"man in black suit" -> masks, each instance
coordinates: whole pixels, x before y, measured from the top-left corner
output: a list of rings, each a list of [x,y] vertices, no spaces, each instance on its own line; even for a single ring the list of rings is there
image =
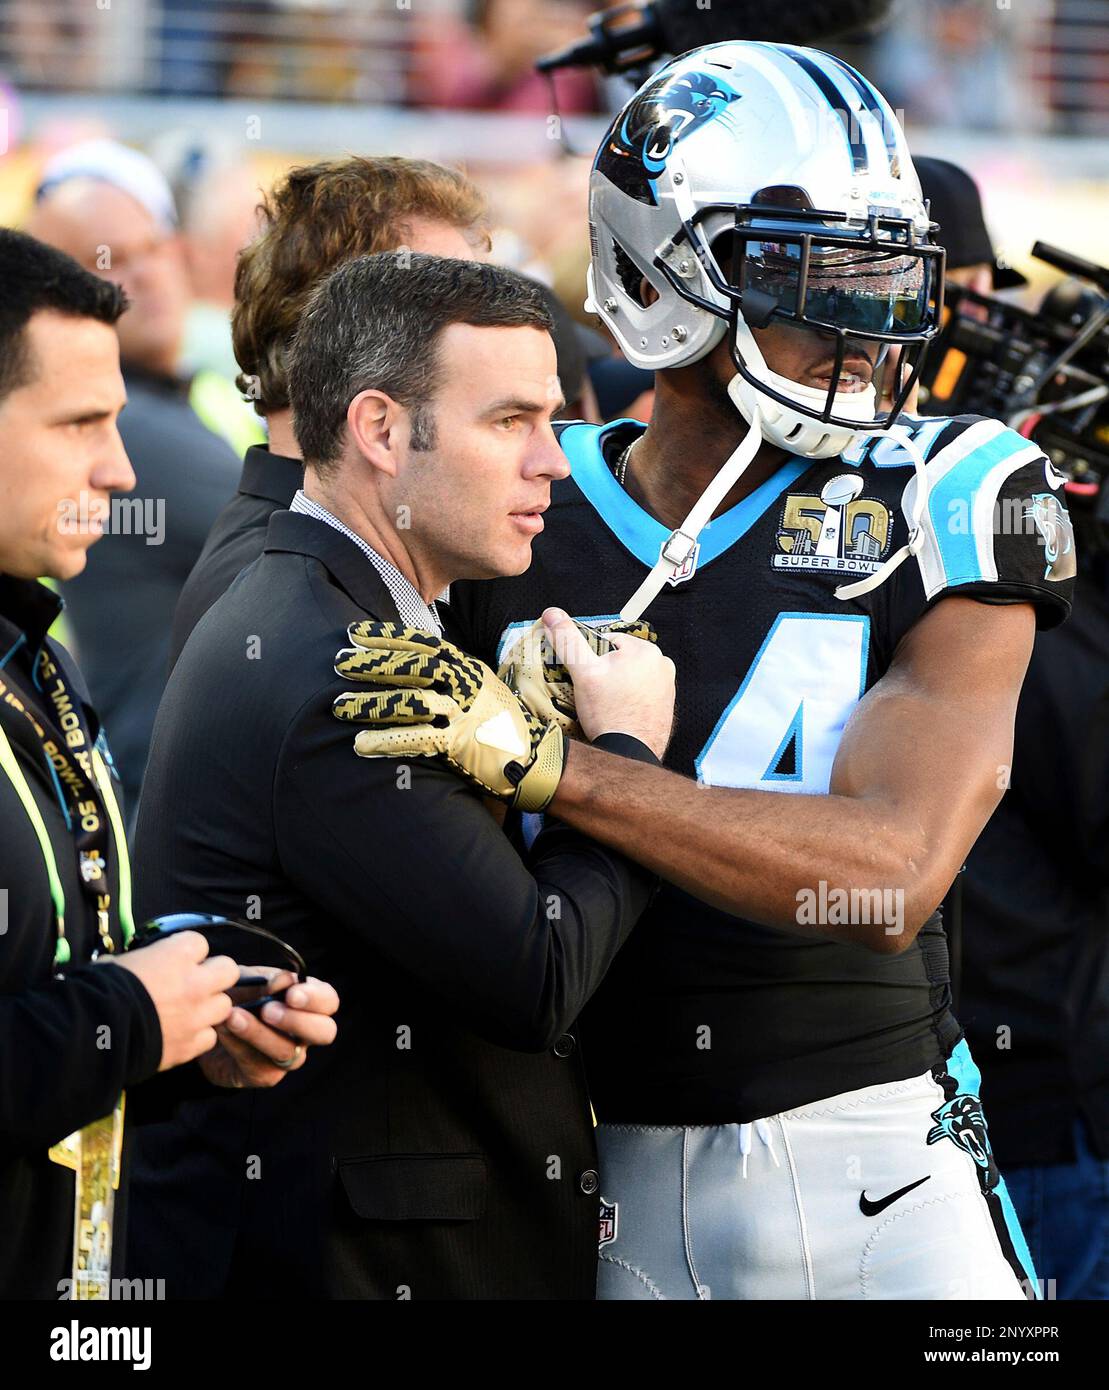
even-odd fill
[[[343,261],[362,255],[401,249],[464,259],[484,259],[490,251],[484,196],[463,174],[428,161],[389,156],[352,157],[293,168],[261,206],[262,231],[240,254],[236,272],[232,331],[236,357],[243,371],[238,382],[267,426],[268,445],[247,449],[237,492],[217,518],[178,600],[171,631],[169,664],[172,669],[194,627],[240,572],[262,554],[270,515],[289,506],[303,479],[303,463],[292,425],[287,358],[298,321],[315,285]]]
[[[349,261],[318,287],[300,327],[291,372],[297,433],[306,461],[305,488],[270,521],[266,549],[200,622],[171,678],[158,720],[138,824],[139,900],[143,916],[189,907],[252,916],[302,950],[313,974],[335,983],[344,1005],[337,1043],[275,1091],[183,1105],[172,1123],[145,1129],[134,1179],[130,1275],[166,1278],[168,1296],[592,1298],[599,1196],[588,1099],[572,1025],[648,901],[653,881],[622,858],[556,823],[540,833],[525,865],[481,800],[443,763],[474,754],[493,793],[525,810],[544,806],[579,750],[565,755],[559,726],[534,719],[492,674],[438,639],[434,597],[453,579],[523,572],[555,479],[569,471],[549,423],[560,403],[549,317],[534,286],[512,272],[474,262],[380,255]],[[453,745],[442,762],[358,758],[332,706],[346,688],[334,671],[335,650],[350,639],[373,643],[371,619],[406,624],[443,671],[427,700],[452,698],[471,712],[469,749]],[[651,644],[628,639],[596,659],[578,691],[578,716],[603,749],[657,763],[672,721],[673,667]]]

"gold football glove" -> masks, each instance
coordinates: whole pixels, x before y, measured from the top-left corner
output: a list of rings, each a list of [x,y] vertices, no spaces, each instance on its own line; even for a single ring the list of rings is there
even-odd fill
[[[338,651],[334,669],[342,678],[371,687],[364,691],[346,691],[332,702],[335,717],[364,726],[354,740],[355,751],[362,757],[441,757],[472,784],[524,811],[543,811],[553,798],[565,765],[564,735],[556,722],[538,719],[486,665],[438,636],[392,623],[365,621],[352,624],[347,631],[353,646]]]
[[[567,737],[580,736],[572,680],[566,666],[559,661],[540,618],[513,644],[497,673],[500,679],[516,693],[532,714],[545,723],[555,722]],[[600,656],[613,648],[606,634],[618,633],[657,643],[657,634],[647,621],[624,622],[616,621],[595,626],[575,621],[575,625],[595,652]]]

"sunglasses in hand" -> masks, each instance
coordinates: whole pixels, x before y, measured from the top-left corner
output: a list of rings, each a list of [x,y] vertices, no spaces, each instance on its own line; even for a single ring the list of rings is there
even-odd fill
[[[292,972],[296,980],[283,988],[263,994],[236,1006],[256,1015],[270,1002],[281,1002],[292,984],[307,981],[307,966],[300,952],[268,930],[254,923],[207,913],[183,912],[154,917],[138,928],[130,949],[139,949],[180,931],[193,931],[203,935],[208,942],[210,955],[226,955],[237,961],[263,954],[267,957],[252,968],[241,969],[238,988],[263,987],[270,983],[271,976],[256,973],[260,967]],[[259,941],[266,943],[264,950],[260,950]]]

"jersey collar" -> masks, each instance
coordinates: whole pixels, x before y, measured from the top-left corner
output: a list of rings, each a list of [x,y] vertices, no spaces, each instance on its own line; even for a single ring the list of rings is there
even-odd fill
[[[618,540],[641,562],[651,568],[658,559],[661,545],[666,541],[671,531],[636,503],[615,478],[604,457],[603,444],[609,433],[635,425],[641,434],[647,428],[640,422],[622,419],[599,428],[585,424],[572,424],[561,433],[560,443],[571,465],[571,478]],[[699,567],[717,558],[746,534],[787,487],[814,465],[812,459],[792,457],[742,501],[709,522],[700,533]]]

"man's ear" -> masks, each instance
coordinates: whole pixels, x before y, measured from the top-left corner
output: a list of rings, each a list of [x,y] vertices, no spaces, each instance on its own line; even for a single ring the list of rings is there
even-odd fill
[[[355,396],[348,405],[347,418],[349,438],[359,453],[373,467],[392,477],[397,475],[399,466],[398,445],[401,435],[398,426],[403,416],[403,408],[392,398],[379,390],[366,390]]]

